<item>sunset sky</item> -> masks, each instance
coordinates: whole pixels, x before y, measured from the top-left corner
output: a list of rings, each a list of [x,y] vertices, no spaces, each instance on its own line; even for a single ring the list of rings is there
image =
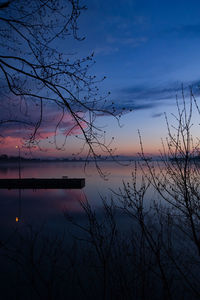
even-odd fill
[[[72,52],[81,57],[87,56],[94,51],[96,63],[90,70],[91,74],[95,74],[99,79],[106,75],[106,80],[99,84],[100,93],[112,92],[109,99],[115,103],[115,107],[119,109],[125,107],[126,111],[121,121],[122,128],[119,128],[116,121],[108,116],[98,117],[97,123],[107,132],[107,138],[115,137],[112,148],[117,147],[116,155],[134,155],[139,151],[138,128],[142,135],[146,152],[155,153],[160,147],[160,138],[166,136],[166,130],[164,112],[168,114],[176,112],[176,93],[181,99],[181,85],[185,87],[187,96],[189,85],[193,87],[198,100],[199,94],[198,85],[200,81],[200,21],[199,17],[200,5],[199,0],[172,0],[165,1],[155,0],[111,0],[107,1],[97,0],[90,0],[82,2],[88,9],[82,13],[79,19],[79,36],[85,36],[85,40],[80,42],[64,40],[60,46],[63,52]],[[53,106],[46,107],[46,122],[41,131],[43,140],[42,145],[45,151],[35,152],[34,156],[63,157],[79,152],[81,144],[71,135],[66,144],[65,151],[57,151],[51,139],[46,142],[46,137],[50,138],[54,131],[53,124],[56,120],[56,113]],[[0,153],[16,154],[15,144],[19,144],[24,131],[12,124],[1,127],[1,133],[4,137],[1,144]],[[70,125],[71,120],[70,116],[66,116],[63,125],[62,131],[63,135],[56,137],[59,147],[64,140],[65,129]],[[1,117],[8,112],[8,104],[1,103]],[[15,109],[20,114],[20,108],[16,104]],[[14,96],[8,95],[12,101]],[[194,119],[199,122],[198,115]],[[133,112],[127,112],[130,108]],[[196,136],[199,130],[195,130]],[[74,134],[80,133],[75,130]]]

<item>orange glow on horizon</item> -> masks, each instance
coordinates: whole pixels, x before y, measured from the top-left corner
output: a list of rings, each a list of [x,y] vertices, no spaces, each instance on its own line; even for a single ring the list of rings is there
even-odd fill
[[[43,140],[43,144],[41,144],[41,148],[46,151],[41,151],[36,148],[32,148],[31,151],[35,158],[58,158],[71,157],[73,152],[75,154],[74,158],[79,151],[82,145],[76,143],[78,141],[69,140],[70,147],[66,147],[66,150],[57,150],[51,139],[52,144],[49,144],[49,141]],[[116,151],[114,151],[113,155],[124,156],[138,156],[138,153],[141,153],[141,149],[139,140],[137,135],[130,139],[130,137],[123,136],[123,138],[119,137],[112,145],[113,150],[116,148]],[[30,151],[23,146],[23,142],[21,138],[8,136],[3,139],[0,151],[0,155],[4,154],[17,156],[15,155],[19,154],[15,150],[20,148],[22,156],[28,155]],[[154,135],[145,136],[142,138],[143,148],[145,154],[155,156],[159,154],[159,150],[162,150],[162,145],[159,137],[154,134]],[[86,150],[85,148],[85,152],[77,155],[79,157],[83,158],[87,156]],[[100,151],[97,151],[97,154],[101,154],[102,156],[107,155],[104,153],[100,153]],[[58,136],[58,140],[61,145],[61,143],[59,140],[61,136]]]

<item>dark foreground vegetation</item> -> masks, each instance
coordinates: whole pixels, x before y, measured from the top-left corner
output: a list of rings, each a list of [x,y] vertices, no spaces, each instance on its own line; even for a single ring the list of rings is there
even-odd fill
[[[168,137],[161,153],[162,161],[158,161],[154,164],[145,157],[141,139],[141,157],[144,163],[136,162],[131,181],[123,183],[122,189],[113,192],[113,199],[103,199],[103,209],[102,213],[95,212],[87,201],[81,203],[85,215],[85,219],[65,213],[66,221],[69,225],[69,233],[58,234],[48,233],[42,227],[37,229],[30,225],[19,228],[8,238],[4,238],[0,243],[1,275],[1,291],[2,299],[145,299],[200,299],[200,181],[200,167],[198,161],[191,159],[198,152],[198,147],[191,135],[192,105],[197,103],[192,99],[188,110],[184,100],[181,105],[177,104],[178,112],[176,119],[177,124],[170,127],[167,119],[168,129]],[[151,190],[152,198],[147,197],[147,190]]]
[[[9,238],[2,241],[0,250],[1,268],[1,291],[2,299],[110,299],[200,299],[199,273],[200,267],[198,245],[194,239],[191,225],[185,214],[172,209],[172,207],[164,207],[158,202],[150,203],[145,197],[145,192],[148,186],[144,181],[137,189],[133,178],[133,186],[124,185],[124,190],[120,195],[117,203],[104,201],[104,211],[99,214],[95,213],[88,203],[82,203],[87,218],[81,222],[79,218],[73,217],[66,214],[66,219],[69,223],[70,233],[54,234],[42,228],[37,229],[29,225],[17,229]],[[194,227],[199,223],[194,222]]]

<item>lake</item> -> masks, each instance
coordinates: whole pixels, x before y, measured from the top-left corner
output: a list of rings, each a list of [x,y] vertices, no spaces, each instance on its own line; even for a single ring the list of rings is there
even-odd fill
[[[123,192],[123,181],[131,185],[134,163],[121,165],[113,162],[100,163],[101,169],[104,173],[110,173],[106,181],[100,177],[94,164],[91,162],[84,173],[84,162],[45,162],[39,163],[23,162],[21,170],[22,178],[59,178],[66,176],[73,178],[86,178],[86,186],[80,190],[61,189],[43,190],[0,190],[0,261],[1,265],[0,284],[2,299],[18,299],[22,300],[35,299],[92,299],[148,299],[199,299],[200,293],[200,282],[198,274],[200,270],[199,255],[197,251],[198,242],[194,243],[190,225],[183,214],[171,207],[170,212],[157,206],[160,194],[150,187],[145,194],[144,211],[140,209],[143,202],[143,193],[145,189],[133,189],[136,195],[133,206],[125,200],[121,203],[113,192],[118,193],[120,188]],[[19,174],[18,163],[2,163],[0,169],[0,178],[18,178]],[[102,197],[108,203],[113,199],[118,207],[114,213],[103,206]],[[137,176],[139,188],[142,183],[142,170],[138,167]],[[95,213],[86,207],[86,212],[80,204],[86,205],[88,200]],[[196,230],[199,234],[199,222],[195,220]],[[191,200],[197,196],[193,192]],[[124,209],[118,209],[124,203]],[[175,192],[176,183],[172,190]],[[148,171],[144,165],[143,170]]]
[[[71,214],[81,215],[83,212],[79,202],[87,199],[93,208],[100,211],[102,206],[101,196],[110,199],[113,194],[111,189],[117,191],[122,185],[122,180],[131,182],[131,174],[133,167],[133,163],[132,165],[125,162],[120,165],[114,162],[100,163],[101,168],[104,173],[109,174],[106,180],[102,179],[98,173],[94,163],[90,163],[84,172],[84,162],[41,162],[43,163],[23,162],[21,168],[21,172],[22,178],[60,178],[63,176],[67,176],[71,178],[85,178],[86,184],[84,188],[80,190],[69,190],[65,189],[51,190],[8,190],[4,189],[0,190],[0,222],[1,234],[14,227],[19,226],[17,223],[24,224],[40,224],[44,223],[48,224],[51,229],[57,230],[62,229],[66,222],[63,214],[66,210]],[[18,163],[11,163],[7,164],[2,164],[0,168],[0,178],[18,178]]]

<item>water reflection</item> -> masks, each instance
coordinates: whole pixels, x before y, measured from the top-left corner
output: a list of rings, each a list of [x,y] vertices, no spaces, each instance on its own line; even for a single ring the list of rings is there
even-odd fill
[[[81,214],[82,209],[78,202],[88,199],[93,207],[97,210],[101,208],[101,195],[110,198],[112,194],[111,189],[116,190],[122,185],[122,180],[129,181],[131,180],[131,172],[132,166],[121,166],[111,162],[102,163],[102,168],[105,172],[109,172],[112,174],[106,182],[100,178],[94,164],[90,164],[85,173],[83,168],[84,164],[79,162],[73,163],[69,162],[63,163],[29,163],[25,162],[21,167],[21,172],[22,178],[30,178],[34,177],[39,178],[60,178],[65,175],[72,178],[75,177],[86,177],[86,185],[84,189],[80,190],[19,190],[0,190],[0,226],[7,227],[19,222],[47,222],[57,220],[59,216],[62,225],[62,221],[63,211],[67,209],[70,213]],[[2,164],[0,168],[0,178],[18,178],[18,163],[12,164]]]
[[[21,170],[22,178],[61,178],[62,176],[75,177],[86,177],[86,187],[80,190],[67,190],[63,189],[47,190],[8,190],[4,189],[0,190],[0,238],[7,238],[15,228],[29,224],[41,225],[45,223],[47,231],[52,230],[58,232],[62,232],[65,227],[68,226],[64,215],[65,211],[79,218],[83,219],[83,210],[80,204],[80,201],[84,202],[87,199],[96,210],[100,212],[102,207],[101,195],[110,198],[112,193],[109,188],[118,189],[122,183],[122,178],[130,179],[131,167],[122,167],[114,163],[109,162],[101,165],[104,170],[112,173],[107,182],[101,179],[94,165],[90,164],[85,174],[84,169],[84,163],[39,163],[26,163],[22,163]],[[2,164],[0,170],[0,178],[18,178],[18,162],[11,164]]]
[[[86,187],[81,190],[0,190],[1,197],[0,206],[0,249],[1,267],[0,278],[2,294],[7,296],[2,299],[92,299],[180,299],[200,299],[193,296],[197,290],[199,294],[198,265],[196,270],[186,263],[193,257],[192,264],[198,259],[194,248],[190,239],[175,227],[177,220],[168,219],[167,210],[159,210],[149,214],[141,210],[140,201],[143,197],[138,193],[134,202],[135,206],[127,205],[124,210],[124,215],[118,215],[119,210],[113,212],[112,207],[105,209],[105,214],[101,214],[102,206],[100,195],[105,196],[109,199],[112,193],[110,189],[116,190],[122,187],[122,179],[131,183],[131,166],[124,167],[111,163],[103,165],[104,170],[112,171],[112,175],[107,182],[100,179],[94,165],[91,164],[85,175],[81,163],[54,163],[44,164],[26,164],[22,170],[22,177],[62,177],[63,175],[71,177],[86,177]],[[17,178],[18,168],[7,168],[6,178]],[[182,281],[186,279],[196,289],[191,297],[191,290],[185,288]],[[151,199],[157,199],[150,188],[146,196],[150,205]],[[80,205],[80,201],[86,204],[88,218],[84,218],[83,210]],[[64,214],[66,210],[72,216],[71,223],[66,221]],[[133,213],[129,224],[126,209]],[[86,199],[88,199],[95,211],[87,207]],[[139,186],[142,173],[138,170]],[[165,295],[173,290],[173,297]],[[176,278],[175,283],[170,276],[175,274]],[[5,172],[0,172],[0,176],[5,178]],[[187,274],[183,279],[182,274]],[[180,268],[182,273],[178,274]],[[180,267],[183,262],[184,267]]]

